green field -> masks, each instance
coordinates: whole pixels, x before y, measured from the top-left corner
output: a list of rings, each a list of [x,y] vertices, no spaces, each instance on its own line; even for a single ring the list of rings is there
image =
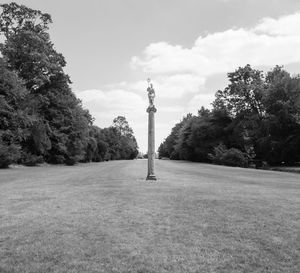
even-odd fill
[[[0,171],[0,272],[37,272],[41,273],[54,272],[106,272],[137,272],[141,273],[160,272],[285,272],[300,272],[300,174],[235,168],[196,163],[161,160],[156,163],[157,182],[145,182],[147,160],[135,160],[82,164],[72,167],[65,166],[19,167]]]

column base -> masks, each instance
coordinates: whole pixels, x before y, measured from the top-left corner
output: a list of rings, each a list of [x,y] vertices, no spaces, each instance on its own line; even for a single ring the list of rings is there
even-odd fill
[[[155,175],[148,175],[146,179],[147,180],[151,180],[156,181],[157,179]]]

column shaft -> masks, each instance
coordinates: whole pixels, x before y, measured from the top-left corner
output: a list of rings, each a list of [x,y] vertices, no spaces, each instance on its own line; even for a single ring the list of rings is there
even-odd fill
[[[147,180],[156,180],[154,169],[155,169],[155,164],[154,166],[155,158],[155,128],[154,113],[155,113],[152,109],[147,113],[149,113],[148,116],[148,171]]]

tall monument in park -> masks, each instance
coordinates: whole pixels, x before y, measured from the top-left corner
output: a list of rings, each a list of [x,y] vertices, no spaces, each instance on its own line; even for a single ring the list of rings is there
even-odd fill
[[[149,101],[149,105],[147,109],[148,115],[148,172],[146,180],[156,180],[156,177],[154,171],[155,151],[155,124],[154,115],[157,110],[154,105],[155,92],[152,83],[150,83],[150,79],[148,79],[148,87],[147,89]]]

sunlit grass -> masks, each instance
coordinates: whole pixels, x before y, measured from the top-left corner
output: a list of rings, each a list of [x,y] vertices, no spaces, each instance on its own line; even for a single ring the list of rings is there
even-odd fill
[[[79,165],[74,167],[52,166],[29,168],[18,168],[0,171],[0,272],[140,272],[299,272],[300,175],[296,174],[225,167],[194,163],[163,161],[157,161],[158,182],[146,182],[146,160],[138,160]]]

